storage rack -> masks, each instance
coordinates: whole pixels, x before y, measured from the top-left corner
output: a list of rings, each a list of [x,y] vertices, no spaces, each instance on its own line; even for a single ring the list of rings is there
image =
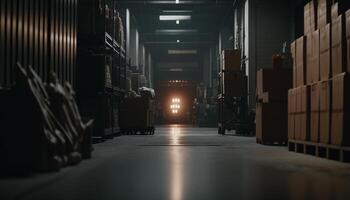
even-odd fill
[[[117,14],[118,12],[117,1],[113,0],[79,0],[78,8],[79,12],[78,43],[79,52],[78,53],[78,72],[79,76],[78,83],[79,91],[78,96],[80,108],[84,117],[95,118],[95,125],[94,138],[105,138],[112,137],[119,132],[118,117],[118,105],[125,92],[126,78],[126,61],[125,40],[123,36],[118,43],[119,34],[117,24]],[[88,12],[92,16],[86,16]],[[86,18],[92,17],[91,20]]]
[[[250,135],[254,134],[254,128],[255,130],[254,121],[254,117],[252,117],[248,110],[247,95],[248,97],[247,90],[247,78],[242,78],[241,91],[243,91],[241,95],[234,96],[226,94],[224,87],[225,87],[223,79],[225,73],[232,73],[224,70],[221,70],[219,74],[219,83],[218,106],[218,134],[225,135],[227,129],[228,131],[235,130],[237,135]],[[242,69],[245,69],[245,62],[247,61],[244,57],[241,61]],[[237,73],[241,73],[243,77],[247,77],[243,75],[243,70]]]

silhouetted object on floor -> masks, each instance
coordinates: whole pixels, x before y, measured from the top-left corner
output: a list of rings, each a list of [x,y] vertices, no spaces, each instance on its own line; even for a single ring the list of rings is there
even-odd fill
[[[41,79],[31,67],[24,68],[19,64],[17,64],[17,69],[16,86],[4,94],[0,105],[3,107],[4,112],[1,112],[0,120],[0,125],[5,130],[1,135],[0,143],[1,153],[5,159],[4,163],[1,167],[6,174],[13,173],[26,173],[34,171],[55,171],[67,165],[71,165],[78,164],[82,158],[90,158],[92,149],[91,137],[93,122],[92,120],[84,124],[81,119],[74,97],[74,93],[71,86],[66,82],[64,88],[58,81],[56,75],[51,74],[50,80],[47,85],[43,83]]]

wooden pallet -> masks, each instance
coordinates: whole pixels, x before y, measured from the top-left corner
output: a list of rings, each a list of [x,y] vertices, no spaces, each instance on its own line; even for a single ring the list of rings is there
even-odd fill
[[[286,146],[288,145],[287,141],[265,141],[261,139],[257,138],[256,141],[257,143],[263,145],[278,146]]]
[[[288,142],[288,150],[309,155],[311,155],[319,157],[337,161],[350,163],[350,147],[339,146],[335,145],[328,144],[324,144],[306,141],[290,140]]]

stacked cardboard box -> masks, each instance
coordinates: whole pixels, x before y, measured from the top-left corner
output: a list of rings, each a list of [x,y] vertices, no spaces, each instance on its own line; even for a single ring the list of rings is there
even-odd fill
[[[320,83],[319,82],[312,84],[310,87],[310,95],[311,109],[310,124],[311,122],[310,129],[310,141],[317,142],[318,142],[320,129],[319,130],[320,124]]]
[[[241,51],[239,50],[223,50],[222,53],[222,65],[223,71],[240,71],[241,69]]]
[[[291,44],[291,49],[294,60],[293,65],[294,79],[293,88],[288,91],[288,138],[303,141],[310,141],[323,144],[344,145],[350,145],[350,124],[345,122],[350,118],[350,106],[346,104],[350,99],[350,79],[348,74],[350,71],[350,10],[345,13],[345,10],[350,9],[350,1],[341,0],[331,6],[331,1],[327,0],[319,0],[317,7],[317,21],[310,22],[311,3],[307,4],[304,9],[304,18],[305,36],[301,37]],[[315,31],[309,25],[313,23],[318,24]]]
[[[350,130],[350,126],[348,121],[350,112],[349,100],[350,82],[349,76],[347,73],[343,73],[334,77],[333,80],[332,96],[333,100],[332,105],[332,110],[331,139],[331,143],[335,145],[343,145],[350,146],[350,136],[349,132]]]
[[[241,51],[239,50],[223,50],[222,53],[222,73],[221,84],[223,87],[221,92],[226,95],[224,96],[237,97],[244,96],[247,90],[247,77],[241,69]]]
[[[286,131],[287,124],[287,114],[288,110],[287,103],[288,95],[288,90],[292,85],[292,69],[279,68],[281,69],[260,69],[257,73],[257,99],[258,101],[256,107],[256,130],[257,142],[264,144],[270,144],[277,143],[281,144],[287,142],[288,135]]]
[[[331,84],[332,84],[331,80],[328,80],[320,82],[320,133],[319,142],[326,144],[329,144],[330,140],[330,133],[331,113],[331,99]]]
[[[293,88],[289,90],[288,101],[288,106],[289,110],[288,115],[288,135],[289,139],[294,139],[304,141],[313,141],[318,142],[319,138],[320,112],[320,80],[328,80],[330,77],[331,55],[331,26],[330,21],[331,5],[329,0],[314,0],[304,6],[304,35],[291,44],[292,55],[295,54],[294,58],[293,75],[294,79]]]

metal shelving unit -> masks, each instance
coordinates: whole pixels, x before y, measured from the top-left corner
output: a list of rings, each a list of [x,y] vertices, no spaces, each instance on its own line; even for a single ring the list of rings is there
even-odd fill
[[[119,113],[118,109],[121,99],[124,95],[126,82],[125,78],[126,70],[126,53],[124,45],[125,37],[119,39],[119,31],[117,13],[117,0],[78,0],[78,8],[82,14],[91,13],[91,20],[86,16],[79,16],[78,39],[78,94],[79,104],[84,117],[95,118],[95,126],[94,137],[99,138],[112,137],[119,132],[119,128],[118,121]]]

